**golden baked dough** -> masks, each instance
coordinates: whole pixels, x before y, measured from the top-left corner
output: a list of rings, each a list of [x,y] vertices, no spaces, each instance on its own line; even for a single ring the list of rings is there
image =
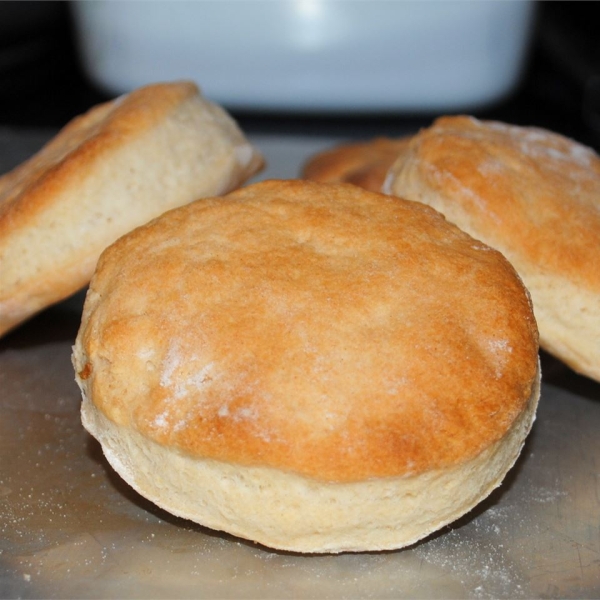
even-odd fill
[[[171,512],[271,546],[309,552],[394,548],[413,542],[465,512],[496,487],[515,460],[532,422],[539,392],[537,332],[527,292],[504,256],[471,238],[428,207],[343,184],[333,185],[302,181],[268,181],[243,188],[224,197],[199,201],[173,211],[121,238],[103,253],[90,286],[74,351],[75,375],[83,393],[82,422],[101,442],[111,464],[133,487]]]
[[[351,183],[372,191],[380,192],[389,168],[407,148],[410,138],[393,139],[382,137],[364,142],[342,144],[312,156],[302,168],[302,178],[314,181],[329,183]]]
[[[247,141],[235,123],[222,109],[203,98],[194,83],[178,82],[147,86],[115,100],[95,107],[72,121],[32,158],[0,178],[0,335],[49,305],[67,297],[87,284],[102,250],[121,235],[167,210],[204,196],[211,196],[233,190],[262,167],[262,157]]]
[[[512,126],[496,122],[484,122],[465,116],[441,118],[414,137],[408,150],[392,167],[384,191],[432,206],[472,236],[501,251],[512,263],[530,291],[540,332],[541,346],[581,373],[600,381],[600,159],[594,151],[562,136],[541,129]]]

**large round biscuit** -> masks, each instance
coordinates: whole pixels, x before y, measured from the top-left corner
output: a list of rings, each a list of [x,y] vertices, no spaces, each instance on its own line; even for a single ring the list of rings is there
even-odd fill
[[[562,136],[537,128],[518,127],[496,122],[483,122],[469,117],[443,117],[414,137],[408,150],[393,166],[384,185],[384,191],[431,205],[472,236],[499,250],[512,262],[531,294],[542,347],[582,374],[600,380],[600,157],[592,150]]]
[[[510,264],[497,252],[469,237],[429,207],[345,185],[333,185],[299,181],[266,181],[219,198],[200,201],[171,212],[120,239],[103,254],[89,288],[81,326],[74,349],[74,367],[83,395],[83,425],[99,440],[110,463],[135,489],[172,513],[277,548],[313,553],[395,548],[412,543],[466,512],[498,485],[518,455],[533,420],[539,392],[537,332],[527,292]]]

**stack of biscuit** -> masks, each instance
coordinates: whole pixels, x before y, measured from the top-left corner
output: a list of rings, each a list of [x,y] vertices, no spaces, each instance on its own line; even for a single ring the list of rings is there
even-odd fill
[[[600,161],[592,151],[552,133],[459,117],[443,118],[411,138],[352,143],[309,158],[302,179],[245,184],[262,166],[263,159],[224,110],[202,98],[193,83],[152,85],[94,109],[71,123],[34,158],[0,179],[0,257],[3,281],[0,296],[0,335],[89,283],[79,332],[73,348],[74,375],[82,393],[82,424],[100,443],[108,462],[134,489],[169,512],[273,548],[314,554],[395,549],[415,543],[468,512],[496,488],[516,461],[534,421],[540,392],[538,322],[542,345],[581,372],[600,379],[598,334]]]

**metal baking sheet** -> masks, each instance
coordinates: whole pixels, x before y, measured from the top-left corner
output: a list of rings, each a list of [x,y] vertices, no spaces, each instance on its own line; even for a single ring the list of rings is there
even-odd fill
[[[583,598],[600,598],[600,385],[575,375],[548,357],[543,357],[545,377],[537,420],[520,458],[501,486],[467,516],[404,551],[317,556],[273,551],[168,515],[135,493],[108,466],[97,443],[83,430],[79,418],[80,396],[73,377],[69,354],[80,321],[82,293],[42,313],[0,341],[0,598]],[[264,151],[270,166],[260,177],[297,177],[300,164],[312,153],[332,144],[335,140],[257,136],[254,141]],[[7,138],[18,139],[33,151],[48,135],[0,131],[0,160],[7,155]]]

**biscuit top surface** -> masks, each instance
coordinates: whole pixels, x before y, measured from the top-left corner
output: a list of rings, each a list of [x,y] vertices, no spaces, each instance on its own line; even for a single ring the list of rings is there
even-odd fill
[[[466,461],[503,436],[529,400],[537,371],[537,332],[528,296],[510,264],[497,252],[470,238],[429,207],[348,186],[297,181],[266,181],[216,199],[203,200],[170,212],[122,238],[103,253],[91,284],[74,353],[75,367],[88,398],[113,421],[184,453],[250,465],[265,465],[323,480],[342,481],[417,473]]]
[[[411,197],[425,186],[447,198],[442,211],[451,219],[477,238],[479,233],[490,245],[503,251],[525,275],[528,265],[540,265],[543,270],[569,279],[584,287],[600,293],[600,158],[593,150],[560,135],[539,128],[515,126],[491,121],[480,121],[471,117],[441,117],[414,138],[405,163],[411,165],[410,179]],[[403,165],[399,160],[391,171],[403,175]],[[403,194],[406,178],[397,189],[399,195]],[[436,207],[435,201],[427,202]]]

